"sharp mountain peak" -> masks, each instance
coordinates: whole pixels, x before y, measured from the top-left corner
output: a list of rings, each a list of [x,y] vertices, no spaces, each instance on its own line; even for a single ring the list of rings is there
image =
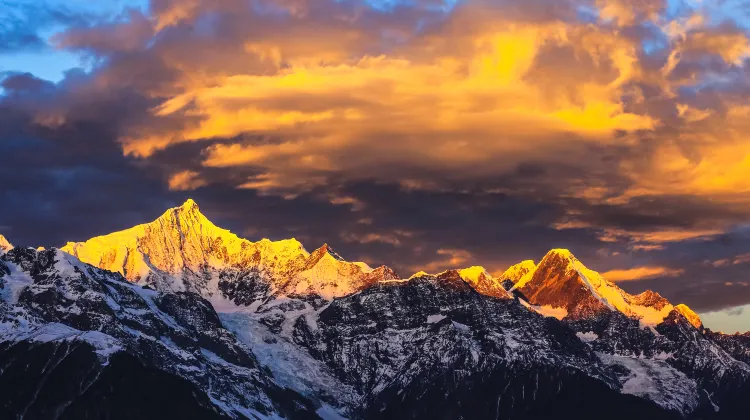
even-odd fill
[[[6,239],[6,237],[1,234],[0,235],[0,251],[6,251],[6,252],[12,249],[13,245]]]
[[[575,319],[587,318],[606,311],[616,311],[637,319],[644,325],[654,326],[663,321],[675,307],[658,293],[648,290],[636,295],[629,294],[597,272],[588,268],[567,249],[552,249],[542,259],[537,266],[529,268],[515,283],[512,290],[518,290],[528,302],[550,313],[554,310],[557,317],[569,317]],[[700,323],[699,317],[683,304],[686,315],[682,314],[694,324]]]

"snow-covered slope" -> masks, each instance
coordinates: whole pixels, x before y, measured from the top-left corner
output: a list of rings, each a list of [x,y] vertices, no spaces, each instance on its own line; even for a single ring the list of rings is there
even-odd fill
[[[355,390],[360,399],[364,418],[472,419],[549,418],[599,419],[604,409],[612,419],[643,418],[672,418],[671,414],[644,400],[620,393],[621,385],[605,364],[562,323],[550,321],[526,309],[511,299],[494,299],[479,294],[460,278],[443,273],[439,276],[419,275],[403,282],[381,282],[358,293],[334,301],[311,319],[298,319],[293,330],[294,342],[306,349],[314,358],[324,362],[340,381]]]
[[[391,270],[386,267],[380,267],[376,271],[364,263],[348,263],[325,243],[324,245],[310,254],[301,270],[294,274],[294,286],[287,291],[298,295],[316,294],[327,300],[357,292],[378,281],[398,279],[397,275]]]
[[[521,262],[510,267],[505,271],[504,271],[500,277],[500,280],[510,280],[514,284],[520,280],[528,273],[536,269],[536,265],[533,260],[525,260]]]
[[[12,385],[18,392],[11,394],[9,388],[4,387],[4,410],[18,402],[27,409],[6,418],[57,418],[64,412],[63,418],[123,418],[122,410],[138,418],[155,418],[158,411],[149,408],[151,397],[128,402],[121,399],[125,394],[104,398],[114,387],[125,386],[120,380],[135,369],[144,372],[142,389],[151,390],[150,381],[170,383],[176,388],[162,391],[175,399],[160,402],[166,411],[200,418],[293,417],[302,411],[312,415],[316,408],[303,397],[279,387],[260,366],[252,351],[222,326],[216,313],[208,302],[191,293],[162,293],[130,283],[118,274],[98,269],[56,249],[42,251],[15,248],[0,257],[0,352],[3,368],[0,384],[12,377],[5,374],[22,368],[29,376]],[[65,384],[51,395],[45,385],[47,376]],[[47,354],[50,350],[54,354],[38,359],[26,359],[25,354]],[[184,408],[195,406],[194,413]],[[78,407],[81,401],[87,401],[84,407]],[[64,357],[75,351],[77,356]],[[176,403],[186,404],[181,409]]]
[[[699,316],[687,306],[683,304],[679,304],[673,308],[686,318],[690,323],[693,326],[697,329],[702,329],[703,325],[701,320]]]
[[[490,296],[501,298],[509,298],[510,296],[503,286],[499,279],[494,278],[488,273],[484,267],[476,266],[458,270],[459,276],[476,290],[480,293]]]

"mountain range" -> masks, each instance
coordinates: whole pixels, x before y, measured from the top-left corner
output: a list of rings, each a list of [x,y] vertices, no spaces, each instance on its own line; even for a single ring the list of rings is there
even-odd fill
[[[693,311],[650,290],[633,296],[584,265],[569,250],[552,249],[538,263],[523,261],[496,278],[479,266],[434,273],[419,272],[405,279],[389,268],[347,261],[326,244],[309,253],[297,239],[251,242],[212,224],[190,199],[150,223],[52,249],[15,248],[0,235],[0,388],[4,397],[0,417],[23,419],[135,418],[444,419],[635,419],[741,419],[750,414],[750,335],[710,332]]]

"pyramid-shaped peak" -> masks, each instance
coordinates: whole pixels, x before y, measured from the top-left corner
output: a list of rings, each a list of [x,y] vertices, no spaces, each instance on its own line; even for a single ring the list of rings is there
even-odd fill
[[[464,269],[458,270],[452,270],[457,274],[459,278],[473,287],[479,293],[499,298],[509,298],[509,296],[499,280],[494,278],[484,267],[478,266],[475,266]]]
[[[193,199],[189,199],[180,206],[171,208],[164,212],[159,218],[155,220],[155,223],[165,225],[174,225],[176,224],[191,225],[198,226],[196,225],[206,226],[210,228],[216,228],[216,226],[201,213],[198,205]]]
[[[652,307],[658,310],[662,309],[670,304],[668,300],[660,295],[659,293],[651,290],[647,290],[632,297],[632,302],[638,305],[643,306]]]
[[[344,262],[345,260],[337,253],[326,243],[320,247],[313,251],[309,256],[306,265],[306,269],[310,269],[320,262],[324,257],[329,256],[335,260]]]
[[[198,205],[194,200],[189,198],[180,206],[169,209],[165,214],[173,213],[180,214],[201,214],[200,209]]]
[[[460,271],[456,269],[450,269],[442,272],[436,275],[435,278],[439,280],[450,282],[459,282],[462,284],[468,283],[471,281],[465,278],[461,275]]]
[[[576,258],[570,250],[562,248],[557,248],[555,249],[551,249],[545,256],[542,261],[549,259],[575,260]],[[541,266],[541,261],[540,264]]]
[[[383,265],[371,271],[371,275],[380,277],[383,280],[401,280],[400,276],[392,269],[387,266]]]
[[[476,282],[482,277],[489,279],[493,278],[492,277],[483,266],[473,266],[471,267],[457,270],[461,277],[466,280]]]
[[[192,198],[188,198],[180,207],[181,209],[190,211],[191,210],[199,210],[199,206],[198,205]]]
[[[518,282],[522,278],[530,272],[536,269],[537,266],[533,260],[525,260],[521,262],[510,267],[501,274],[499,278],[500,281],[510,280],[514,284]]]
[[[674,309],[687,319],[689,323],[695,327],[695,328],[700,329],[703,327],[702,321],[698,315],[685,304],[679,304],[674,307]]]
[[[13,245],[2,235],[0,233],[0,252],[5,252],[9,251],[13,249]]]
[[[323,254],[328,253],[326,254],[330,255],[337,260],[341,261],[345,261],[344,258],[339,255],[331,246],[326,243],[325,243],[319,248],[318,252],[319,251]]]
[[[588,268],[567,249],[553,249],[548,252],[536,268],[525,275],[516,284],[514,289],[521,291],[532,305],[566,309],[568,318],[575,319],[589,318],[605,311],[618,311],[630,317],[639,319],[644,325],[656,325],[664,320],[673,306],[656,292],[645,292],[636,296],[630,295],[613,283],[607,280],[599,273]]]
[[[522,287],[534,278],[540,279],[541,278],[549,279],[553,277],[563,277],[567,273],[575,272],[579,268],[585,268],[569,250],[565,249],[552,249],[542,258],[538,265],[531,269],[517,281],[517,287]]]

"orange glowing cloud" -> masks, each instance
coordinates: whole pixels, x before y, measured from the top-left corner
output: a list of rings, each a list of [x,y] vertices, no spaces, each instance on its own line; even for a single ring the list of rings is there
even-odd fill
[[[666,3],[664,0],[596,0],[596,4],[599,10],[599,13],[602,19],[615,21],[619,26],[627,26],[641,21],[645,19],[653,21],[658,21],[660,12],[664,10]]]
[[[206,181],[200,178],[200,174],[194,171],[182,171],[172,175],[169,179],[168,182],[169,189],[173,191],[181,191],[192,190],[207,185]]]
[[[615,282],[634,281],[660,277],[675,277],[682,274],[683,270],[670,269],[666,267],[654,266],[643,266],[629,269],[615,270],[611,270],[602,274],[607,279]]]
[[[736,65],[742,65],[742,61],[750,55],[750,41],[746,35],[738,30],[718,33],[702,31],[694,33],[687,37],[685,43],[684,48],[686,52],[706,53],[719,55],[725,62]]]
[[[453,269],[465,266],[471,262],[474,258],[470,252],[462,249],[438,249],[437,251],[438,259],[427,264],[419,267],[422,271],[429,273],[435,273],[449,269]]]
[[[264,168],[273,180],[249,180],[245,188],[295,188],[320,173],[337,173],[389,177],[378,169],[384,166],[406,168],[422,165],[456,171],[460,177],[467,168],[474,168],[466,176],[487,175],[497,171],[499,158],[508,155],[544,155],[562,136],[578,142],[611,142],[614,132],[652,130],[660,123],[654,117],[626,110],[622,98],[626,84],[640,77],[634,43],[618,38],[615,34],[585,25],[508,23],[504,31],[475,34],[468,45],[472,54],[467,57],[446,54],[422,61],[385,55],[367,56],[352,62],[330,63],[294,63],[267,75],[239,75],[212,79],[166,101],[153,111],[155,116],[166,118],[182,113],[197,121],[173,131],[123,138],[124,152],[144,158],[174,143],[236,137],[245,134],[278,139],[282,141],[207,146],[204,163],[207,167],[255,166]],[[570,61],[573,66],[579,58],[601,75],[594,78],[584,73],[566,75],[554,93],[548,90],[549,70],[539,65],[540,60]],[[263,53],[270,57],[278,61],[278,53]],[[391,179],[401,178],[394,171]]]

